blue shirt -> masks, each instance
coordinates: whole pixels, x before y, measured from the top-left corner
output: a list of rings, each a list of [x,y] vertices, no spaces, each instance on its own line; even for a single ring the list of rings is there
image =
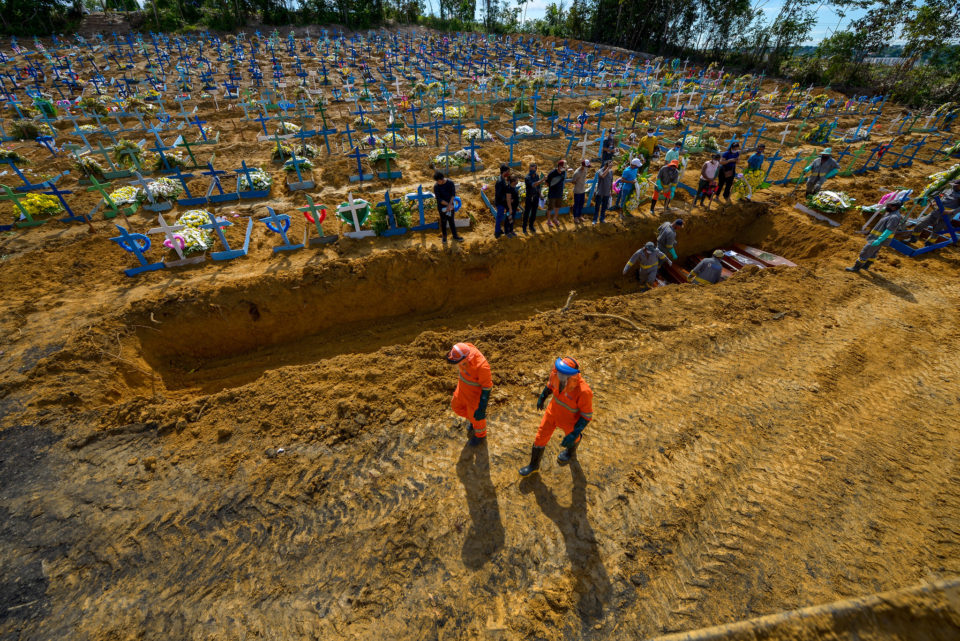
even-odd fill
[[[747,161],[748,169],[753,170],[759,170],[762,168],[762,164],[764,160],[764,156],[762,152],[757,151],[757,152],[750,156]]]
[[[622,176],[623,181],[631,182],[637,179],[638,172],[638,168],[631,166],[623,171]],[[630,188],[634,187],[631,183]]]
[[[726,164],[721,164],[721,170],[724,174],[729,175],[735,173],[736,167],[736,162],[741,152],[735,152],[728,150],[722,154],[722,161],[726,161],[732,158],[734,162]]]

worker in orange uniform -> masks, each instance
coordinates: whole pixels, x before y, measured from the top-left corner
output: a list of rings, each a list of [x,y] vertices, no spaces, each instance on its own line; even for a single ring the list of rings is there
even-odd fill
[[[475,446],[481,444],[486,436],[486,410],[492,388],[492,379],[490,366],[481,352],[472,343],[456,343],[445,357],[450,364],[459,364],[459,379],[451,404],[453,411],[458,415],[467,419],[470,423],[468,430],[470,445]]]
[[[593,391],[580,374],[579,366],[575,358],[563,357],[556,360],[547,385],[538,398],[537,408],[543,411],[548,395],[554,394],[544,415],[534,441],[530,463],[519,470],[521,476],[526,477],[539,470],[540,463],[545,447],[555,430],[559,428],[564,431],[565,436],[561,444],[565,449],[557,456],[558,464],[565,464],[574,457],[581,438],[581,433],[592,418],[593,404]]]

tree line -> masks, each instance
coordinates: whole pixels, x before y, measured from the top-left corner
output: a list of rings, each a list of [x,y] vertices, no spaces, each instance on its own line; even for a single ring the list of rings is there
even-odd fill
[[[433,0],[142,0],[79,0],[0,0],[3,32],[18,35],[46,35],[57,32],[69,33],[86,11],[116,10],[138,11],[140,30],[171,31],[204,28],[227,31],[257,25],[337,25],[351,29],[366,29],[382,25],[417,24],[441,30],[533,34],[590,41],[658,55],[688,58],[697,62],[714,62],[739,71],[761,71],[807,84],[829,85],[840,90],[888,93],[896,100],[915,107],[960,100],[960,3],[955,0],[789,0],[768,8],[766,0],[754,3],[749,0],[579,0],[549,3],[542,18],[530,19],[527,14],[529,0]],[[819,13],[829,8],[840,17],[840,23],[813,48],[801,46],[809,41]],[[893,42],[901,52],[891,64],[875,64],[870,58],[885,54]]]

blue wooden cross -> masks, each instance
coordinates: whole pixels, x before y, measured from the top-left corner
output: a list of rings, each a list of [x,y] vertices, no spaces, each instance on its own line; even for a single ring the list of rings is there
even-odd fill
[[[211,252],[210,257],[216,261],[235,259],[248,253],[250,238],[253,225],[253,218],[249,217],[244,243],[242,249],[232,250],[221,228],[232,226],[233,223],[226,220],[218,221],[216,217],[213,213],[207,212],[209,218],[211,222],[200,226],[199,228],[214,231],[218,236],[222,245],[227,249],[219,252]]]
[[[292,244],[289,239],[287,233],[291,225],[291,220],[289,215],[285,214],[276,214],[273,208],[267,206],[270,215],[258,220],[264,223],[269,230],[280,235],[284,243],[273,248],[273,253],[284,251],[294,251],[304,248],[304,243]]]
[[[434,130],[435,134],[435,146],[439,147],[439,131],[447,122],[443,120],[436,119],[430,123],[429,127]]]
[[[239,196],[236,192],[230,193],[224,191],[219,176],[228,174],[226,170],[215,170],[210,161],[207,161],[207,171],[202,171],[200,175],[210,176],[211,181],[207,191],[207,199],[212,203],[228,202],[239,200]],[[218,193],[213,195],[214,188]]]
[[[269,136],[265,123],[270,121],[272,119],[268,116],[265,116],[264,112],[260,112],[257,118],[252,119],[257,122],[261,125],[263,132],[265,136]]]
[[[0,163],[8,164],[14,173],[23,181],[24,185],[15,188],[15,191],[22,192],[27,192],[47,188],[51,185],[55,184],[62,176],[70,172],[65,172],[47,180],[37,183],[31,183],[10,158],[2,158]]]
[[[768,163],[768,167],[762,182],[766,182],[770,174],[775,163],[783,158],[780,154],[780,147],[775,152],[773,156],[767,158]]]
[[[470,172],[475,172],[477,168],[476,163],[476,153],[475,153],[478,148],[475,141],[471,140],[469,145],[463,148],[469,153],[470,167]]]
[[[397,226],[396,218],[393,209],[394,204],[401,202],[402,198],[395,199],[391,199],[389,189],[387,189],[383,201],[377,204],[377,207],[385,207],[387,215],[388,227],[381,235],[384,236],[395,236],[407,233],[407,228]]]
[[[165,268],[164,262],[150,263],[143,254],[151,247],[151,240],[145,235],[136,233],[130,234],[126,229],[119,225],[115,225],[121,234],[119,236],[110,238],[109,240],[115,242],[123,249],[134,254],[141,266],[124,270],[127,277],[132,277],[144,272],[154,271]]]
[[[425,217],[424,202],[435,196],[432,193],[423,191],[422,185],[418,185],[417,192],[405,195],[407,199],[416,201],[419,215],[419,224],[410,228],[411,231],[422,231],[439,229],[439,222],[426,223]]]
[[[361,153],[358,146],[356,146],[353,153],[348,155],[356,160],[358,172],[356,175],[349,176],[350,182],[361,182],[365,180],[370,180],[374,177],[372,173],[364,173],[361,159],[367,157],[367,154]]]
[[[176,168],[171,178],[179,180],[186,194],[186,198],[178,199],[177,202],[180,206],[189,207],[199,206],[205,204],[207,200],[205,196],[201,196],[197,197],[193,196],[188,187],[188,179],[193,177],[193,174],[185,174],[178,168]]]
[[[197,126],[201,134],[203,142],[207,142],[208,141],[206,133],[202,125],[207,123],[199,119],[199,116],[198,116],[189,121],[193,124]]]
[[[785,175],[783,179],[776,181],[775,185],[776,184],[786,184],[791,182],[790,177],[793,167],[804,158],[798,151],[796,157],[795,157],[786,161],[789,166]]]

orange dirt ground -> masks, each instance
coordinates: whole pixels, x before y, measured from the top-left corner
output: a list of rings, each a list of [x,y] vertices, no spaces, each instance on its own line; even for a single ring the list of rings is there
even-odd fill
[[[126,278],[132,259],[107,240],[113,224],[97,220],[94,230],[55,223],[2,236],[0,342],[0,556],[2,564],[0,639],[634,639],[696,629],[960,575],[960,435],[957,431],[960,263],[955,248],[911,260],[885,248],[873,273],[845,273],[862,244],[860,211],[847,212],[833,229],[792,209],[787,187],[762,191],[753,202],[690,210],[678,247],[684,256],[738,240],[796,261],[798,268],[747,269],[715,287],[669,286],[644,294],[619,269],[662,221],[691,206],[681,195],[675,212],[648,216],[646,206],[626,221],[577,231],[566,216],[564,231],[498,242],[477,194],[480,177],[456,178],[475,223],[463,245],[442,247],[435,233],[339,243],[283,256],[270,253],[277,240],[258,223],[247,258]],[[575,464],[557,466],[558,439],[548,447],[542,474],[519,481],[540,416],[534,405],[553,357],[576,355],[596,395],[596,410]],[[839,616],[828,628],[787,626],[744,638],[959,638],[956,590],[946,606],[930,595],[910,593],[886,613],[891,624],[860,635]],[[488,444],[471,450],[448,405],[457,374],[441,357],[453,342],[475,342],[493,364]],[[217,166],[238,167],[242,158],[269,167],[269,144],[255,142],[256,124],[238,121],[239,111],[214,112],[212,103],[200,112],[222,132]],[[917,163],[911,168],[832,181],[869,205],[892,187],[923,188],[925,176],[944,167]],[[351,160],[338,157],[318,172],[318,200],[334,205],[344,199]],[[426,150],[400,152],[404,174],[394,193],[429,184]],[[515,157],[550,164],[567,142],[540,140],[518,146]],[[275,183],[272,206],[282,212],[305,203]],[[488,142],[480,153],[489,169],[507,157],[504,146]],[[137,232],[152,226],[156,216],[141,211],[130,219]],[[220,210],[265,215],[264,201]],[[702,157],[693,157],[684,182],[694,185]],[[380,199],[385,183],[353,192]],[[69,166],[30,155],[46,171]],[[89,211],[95,196],[78,196],[76,210]],[[593,316],[618,314],[642,327]],[[559,312],[572,288],[578,291],[568,312]],[[303,219],[294,219],[293,239],[303,234]]]

